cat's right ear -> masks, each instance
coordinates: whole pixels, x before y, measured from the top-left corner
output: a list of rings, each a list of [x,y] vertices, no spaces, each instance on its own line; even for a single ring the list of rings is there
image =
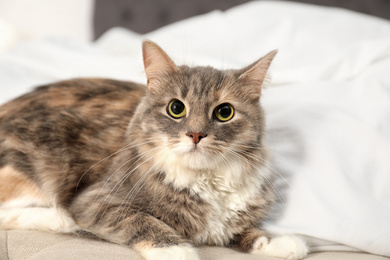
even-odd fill
[[[149,89],[153,89],[163,77],[165,77],[178,70],[178,68],[166,53],[162,49],[162,48],[155,43],[151,41],[145,40],[142,45],[143,55],[143,59],[145,71],[147,79],[147,84]]]
[[[257,61],[247,67],[243,69],[239,72],[240,74],[239,79],[244,80],[246,84],[255,86],[246,90],[252,93],[255,98],[259,98],[261,94],[261,87],[267,75],[267,72],[273,60],[277,53],[277,49],[269,53]]]

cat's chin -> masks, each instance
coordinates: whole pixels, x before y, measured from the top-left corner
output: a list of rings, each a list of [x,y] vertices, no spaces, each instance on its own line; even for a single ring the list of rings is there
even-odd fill
[[[216,155],[211,154],[204,146],[198,145],[181,145],[172,150],[173,154],[172,158],[175,163],[180,165],[186,168],[196,170],[208,169],[215,164],[212,162],[215,160],[214,157]]]
[[[170,153],[166,153],[163,161],[164,161],[167,168],[179,168],[183,170],[188,169],[186,170],[193,171],[209,171],[217,167],[219,161],[215,154],[213,154],[206,149],[201,147],[189,147],[186,149],[182,149],[179,151],[171,151]]]
[[[179,159],[183,165],[190,169],[197,170],[209,170],[210,168],[214,168],[216,162],[215,161],[214,156],[201,149],[197,148],[195,148],[189,152],[177,155]]]
[[[215,168],[215,161],[209,156],[205,153],[201,151],[197,150],[197,151],[188,152],[179,154],[173,153],[169,156],[167,156],[164,162],[163,168],[165,173],[165,177],[164,181],[174,186],[175,188],[180,189],[188,188],[189,187],[196,183],[198,179],[206,173],[212,172]]]

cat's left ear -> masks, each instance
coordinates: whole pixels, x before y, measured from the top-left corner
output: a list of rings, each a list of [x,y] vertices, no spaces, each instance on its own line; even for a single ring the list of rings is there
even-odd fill
[[[166,53],[162,49],[162,48],[155,43],[151,41],[144,41],[142,46],[143,54],[143,59],[145,71],[148,83],[148,87],[149,89],[157,86],[159,81],[164,77],[168,76],[172,73],[178,70],[178,68]]]
[[[260,97],[261,93],[261,87],[266,77],[267,73],[272,61],[276,55],[278,50],[274,50],[267,54],[263,57],[257,61],[245,68],[241,70],[240,71],[239,79],[244,81],[247,85],[255,86],[255,89],[252,89],[253,92]]]

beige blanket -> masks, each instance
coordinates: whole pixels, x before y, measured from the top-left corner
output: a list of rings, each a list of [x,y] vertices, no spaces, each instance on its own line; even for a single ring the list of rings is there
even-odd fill
[[[142,260],[141,256],[133,250],[125,247],[106,242],[93,240],[65,234],[56,234],[34,231],[22,231],[16,230],[8,231],[0,230],[0,260],[130,260]],[[264,260],[279,259],[269,257],[245,254],[232,249],[217,247],[200,247],[199,254],[202,260]],[[315,260],[333,260],[337,259],[348,260],[387,260],[390,258],[361,253],[335,252],[325,252],[321,253],[310,254],[306,259]]]

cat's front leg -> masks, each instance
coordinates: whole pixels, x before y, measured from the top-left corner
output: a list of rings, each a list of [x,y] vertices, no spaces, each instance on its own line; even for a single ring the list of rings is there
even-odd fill
[[[144,212],[125,210],[123,206],[109,206],[100,214],[93,215],[87,210],[81,212],[74,217],[77,223],[86,230],[94,234],[111,242],[132,247],[136,250],[147,260],[153,260],[157,259],[166,260],[199,260],[196,249],[191,245],[189,241],[184,238],[172,228],[158,219]]]
[[[302,259],[308,254],[308,249],[304,241],[300,238],[292,235],[275,237],[271,239],[267,237],[264,231],[254,228],[246,231],[236,237],[235,242],[239,247],[243,251],[253,254],[265,255],[269,256],[282,258],[287,259]]]

